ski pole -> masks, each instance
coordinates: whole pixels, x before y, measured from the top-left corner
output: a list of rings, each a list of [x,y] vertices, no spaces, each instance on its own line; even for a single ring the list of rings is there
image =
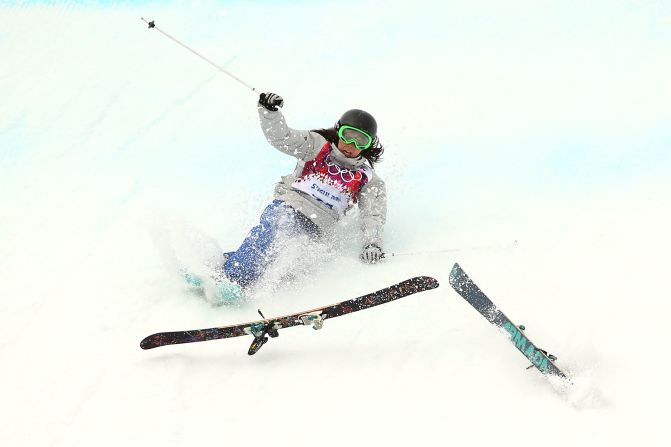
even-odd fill
[[[435,250],[430,251],[408,252],[401,252],[385,253],[385,257],[404,256],[422,255],[429,254],[447,253],[452,252],[457,252],[461,250],[457,248],[451,248],[453,249]]]
[[[191,52],[205,61],[216,68],[220,71],[226,74],[246,87],[256,94],[257,90],[256,89],[238,77],[233,74],[222,67],[218,65],[199,53],[183,43],[176,39],[159,28],[155,25],[154,21],[148,21],[141,16],[141,20],[148,24],[149,29],[155,29],[184,48]]]
[[[454,252],[481,250],[485,250],[501,248],[513,248],[518,245],[518,241],[516,240],[510,245],[493,245],[476,247],[462,248],[454,248],[435,250],[424,251],[410,252],[403,252],[385,253],[385,257],[403,256],[426,255],[438,254]]]

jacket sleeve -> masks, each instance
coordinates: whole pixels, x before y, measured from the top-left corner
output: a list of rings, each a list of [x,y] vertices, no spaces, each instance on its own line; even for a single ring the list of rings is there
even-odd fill
[[[386,190],[385,183],[376,176],[362,188],[359,194],[358,203],[360,214],[364,246],[371,244],[375,244],[382,247],[382,240],[383,228],[386,221],[387,204],[386,201]]]
[[[291,128],[287,125],[284,117],[281,111],[270,111],[259,105],[258,110],[262,130],[266,138],[271,145],[280,151],[284,153],[305,161],[313,159],[326,141],[321,135],[305,130],[296,130]]]

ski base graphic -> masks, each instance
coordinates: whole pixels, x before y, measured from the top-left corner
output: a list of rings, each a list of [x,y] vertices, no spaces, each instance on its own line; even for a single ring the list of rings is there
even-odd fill
[[[459,264],[455,263],[451,271],[449,281],[453,289],[458,293],[492,324],[506,331],[510,338],[511,343],[543,374],[568,379],[565,373],[560,370],[554,363],[556,357],[537,347],[523,332],[525,328],[521,325],[517,326],[491,301],[463,270]]]
[[[267,319],[259,310],[262,320],[229,326],[191,330],[156,333],[143,339],[140,344],[141,348],[145,350],[167,345],[198,342],[242,336],[251,334],[254,338],[247,354],[254,355],[268,341],[268,337],[275,338],[279,335],[278,330],[299,325],[310,326],[314,329],[321,329],[326,319],[337,317],[383,304],[424,291],[434,289],[439,286],[438,281],[432,277],[421,276],[409,279],[372,293],[331,305],[289,315]]]

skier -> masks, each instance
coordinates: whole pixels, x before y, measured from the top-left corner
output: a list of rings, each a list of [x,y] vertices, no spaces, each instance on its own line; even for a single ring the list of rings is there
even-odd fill
[[[383,258],[382,232],[386,217],[386,194],[384,181],[377,176],[373,168],[384,150],[377,137],[377,122],[368,112],[356,109],[346,111],[332,128],[307,131],[291,129],[280,110],[285,100],[275,93],[262,93],[259,98],[258,107],[261,127],[269,143],[278,150],[297,159],[297,165],[293,172],[283,177],[275,187],[274,200],[265,209],[260,218],[260,224],[254,227],[236,251],[225,255],[223,261],[215,268],[214,283],[205,294],[213,304],[234,303],[242,298],[244,289],[255,284],[278,255],[275,245],[278,240],[306,235],[315,239],[329,233],[341,217],[356,203],[359,209],[363,243],[360,258],[365,263],[376,264]]]

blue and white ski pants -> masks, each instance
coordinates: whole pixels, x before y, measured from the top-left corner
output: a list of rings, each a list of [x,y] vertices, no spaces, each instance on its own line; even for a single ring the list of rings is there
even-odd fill
[[[246,287],[251,285],[260,278],[270,264],[274,261],[278,254],[272,245],[279,238],[289,238],[307,235],[317,239],[321,234],[319,227],[305,215],[280,200],[275,200],[266,207],[260,218],[260,224],[254,227],[247,236],[238,250],[229,255],[223,267],[224,272],[227,277],[241,286]]]

